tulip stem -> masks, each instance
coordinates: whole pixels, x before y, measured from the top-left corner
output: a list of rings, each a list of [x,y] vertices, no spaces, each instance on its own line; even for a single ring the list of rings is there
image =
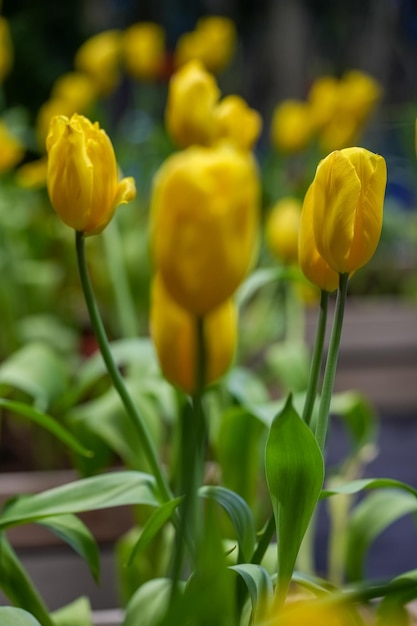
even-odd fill
[[[85,253],[85,238],[82,232],[76,232],[76,245],[77,259],[80,279],[92,327],[103,359],[113,384],[121,399],[128,415],[139,434],[143,449],[156,481],[163,501],[168,501],[173,497],[167,480],[162,471],[153,442],[143,418],[128,392],[123,378],[113,358],[106,334],[93,292],[87,268]]]
[[[334,316],[327,357],[320,402],[315,434],[319,445],[322,451],[324,450],[328,426],[330,407],[334,384],[343,322],[349,275],[347,274],[340,274],[339,286],[337,295],[335,312]]]
[[[314,344],[310,372],[302,418],[310,426],[317,393],[319,378],[322,365],[322,360],[327,318],[328,308],[329,292],[322,290],[321,293],[319,314]]]

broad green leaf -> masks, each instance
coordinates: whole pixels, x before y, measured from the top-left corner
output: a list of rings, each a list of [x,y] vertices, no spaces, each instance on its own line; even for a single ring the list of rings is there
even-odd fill
[[[91,607],[88,598],[84,597],[80,597],[69,604],[53,612],[52,615],[55,626],[93,626],[91,615]]]
[[[377,492],[369,495],[364,499],[353,509],[349,523],[348,532],[347,563],[347,574],[350,581],[361,580],[364,576],[366,553],[377,536],[394,522],[407,514],[417,512],[417,500],[414,494],[400,491],[388,490]]]
[[[0,624],[3,626],[42,626],[31,614],[26,611],[22,609],[11,607],[0,607]]]
[[[25,346],[16,352],[0,365],[0,385],[15,388],[26,393],[33,398],[37,408],[44,410],[66,390],[69,380],[69,373],[63,359],[46,343],[34,342]]]
[[[8,503],[0,519],[0,529],[35,521],[48,517],[69,513],[73,514],[81,512],[125,505],[145,504],[151,506],[159,506],[160,502],[156,494],[156,488],[154,478],[147,474],[134,471],[119,471],[83,479],[56,487],[37,494],[21,496]]]
[[[92,457],[92,452],[88,450],[65,428],[56,420],[50,416],[24,403],[0,398],[0,407],[6,408],[9,411],[26,418],[40,426],[52,434],[74,452],[83,456],[88,457]]]
[[[270,575],[262,566],[250,563],[244,563],[230,567],[230,569],[236,571],[243,579],[248,590],[252,605],[253,614],[257,619],[261,619],[267,611],[273,596],[273,587]]]
[[[126,609],[125,618],[123,622],[123,626],[149,626],[154,626],[161,623],[167,609],[172,585],[171,580],[167,578],[160,578],[151,580],[142,585],[132,597]]]
[[[287,592],[300,546],[319,497],[324,478],[324,465],[322,455],[313,433],[294,410],[290,396],[283,410],[276,417],[272,423],[266,447],[266,475],[275,518],[277,541],[278,563],[277,597],[283,601]]]
[[[325,594],[331,593],[337,590],[337,588],[326,580],[318,577],[310,575],[297,571],[293,573],[292,581],[307,589],[317,596],[327,595]]]
[[[365,490],[370,490],[380,488],[396,488],[410,493],[417,497],[417,490],[406,483],[395,479],[383,478],[368,478],[366,479],[359,479],[347,482],[341,485],[333,486],[329,489],[323,489],[320,495],[321,499],[340,494],[355,494]]]
[[[47,528],[56,535],[72,547],[87,563],[96,582],[98,582],[100,570],[100,560],[98,546],[92,534],[82,521],[78,517],[69,514],[54,516],[49,516],[38,523]]]
[[[44,626],[55,626],[44,603],[24,569],[12,547],[6,538],[4,533],[0,533],[0,587],[4,593],[12,603],[18,606],[24,606],[30,609],[30,613]],[[31,624],[29,621],[28,626],[36,624],[36,621]]]
[[[254,520],[251,510],[243,498],[234,492],[221,486],[202,486],[199,490],[200,496],[217,502],[227,513],[232,523],[236,533],[243,560],[249,560],[254,550],[256,537]]]

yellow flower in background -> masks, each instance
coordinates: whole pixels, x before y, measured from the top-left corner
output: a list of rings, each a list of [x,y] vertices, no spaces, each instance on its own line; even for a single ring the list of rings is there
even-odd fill
[[[51,98],[41,105],[38,111],[35,124],[37,141],[39,149],[42,153],[45,149],[46,145],[46,140],[49,130],[50,123],[53,118],[58,115],[62,115],[69,117],[76,112],[76,110],[72,102],[68,100],[60,98]]]
[[[359,138],[362,128],[358,123],[357,119],[350,111],[338,111],[337,115],[324,126],[319,134],[318,141],[320,147],[323,154],[327,154],[330,152],[354,145]]]
[[[25,153],[25,149],[21,142],[17,139],[4,122],[0,120],[0,144],[1,148],[0,153],[0,175],[12,169],[22,160]]]
[[[381,99],[382,93],[382,89],[378,81],[368,74],[358,70],[350,70],[343,75],[341,82],[341,101],[345,107],[354,114],[360,124],[367,120]]]
[[[310,88],[307,101],[310,107],[313,125],[317,129],[321,129],[333,119],[336,113],[339,101],[339,80],[332,76],[324,75],[314,80]]]
[[[49,196],[53,207],[64,223],[74,229],[87,235],[96,234],[103,230],[113,216],[116,206],[131,201],[136,195],[133,178],[125,178],[119,181],[117,164],[112,144],[108,136],[99,126],[97,122],[93,124],[85,117],[75,114],[69,119],[64,116],[57,116],[52,119],[47,140],[48,161],[47,172],[47,184]]]
[[[195,360],[197,352],[197,334],[196,317],[180,307],[173,299],[165,286],[161,276],[157,274],[152,282],[150,320],[151,334],[157,353],[161,369],[167,380],[187,393],[192,395],[196,390],[197,382],[195,378],[197,370],[197,365]],[[220,378],[231,366],[235,352],[237,337],[237,310],[233,300],[229,299],[206,315],[204,319],[204,333],[207,361],[205,365],[208,385]]]
[[[75,68],[79,71],[87,73],[92,79],[99,95],[105,96],[112,92],[117,86],[120,80],[120,62],[122,39],[122,35],[121,31],[115,30],[107,30],[94,35],[81,45],[76,54],[74,60]]]
[[[298,248],[298,259],[301,270],[308,280],[320,289],[326,291],[331,292],[337,289],[339,284],[339,274],[329,266],[327,262],[323,259],[317,249],[313,226],[314,206],[312,193],[314,188],[310,185],[305,197],[302,209],[299,231]]]
[[[228,146],[207,148],[195,146],[169,157],[157,172],[154,182],[151,204],[151,246],[154,263],[172,296],[181,307],[197,315],[204,315],[230,298],[250,268],[257,248],[259,216],[259,182],[258,171],[251,153],[236,150]]]
[[[207,16],[200,19],[197,24],[195,30],[185,34],[180,37],[177,43],[175,51],[175,64],[177,67],[192,60],[200,60],[209,72],[218,73],[224,69],[230,62],[235,51],[237,37],[235,24],[231,19],[221,16]]]
[[[55,82],[52,88],[51,99],[61,100],[69,103],[73,108],[73,112],[82,113],[86,112],[93,104],[97,97],[97,91],[93,81],[86,73],[80,72],[69,72],[60,76]]]
[[[373,255],[378,244],[382,227],[384,197],[386,184],[386,164],[384,158],[363,148],[354,147],[333,152],[318,165],[308,201],[311,205],[314,235],[318,251],[331,268],[338,273],[352,273],[367,263]]]
[[[262,127],[262,119],[259,113],[255,110],[250,108],[242,97],[235,95],[232,95],[224,97],[215,108],[214,113],[214,141],[224,141],[232,143],[236,147],[244,150],[248,150],[252,149],[260,134]]]
[[[275,203],[268,215],[265,230],[266,243],[273,254],[281,261],[285,264],[296,264],[298,260],[298,243],[301,209],[301,203],[297,198],[291,197],[285,197]]]
[[[288,603],[279,613],[273,614],[267,622],[268,626],[348,626],[352,623],[352,619],[346,608],[338,607],[321,606],[315,601],[303,600]]]
[[[23,188],[30,189],[39,189],[46,186],[47,166],[47,157],[42,157],[42,158],[31,161],[24,164],[17,169],[15,180],[18,185]]]
[[[165,119],[168,132],[176,143],[181,147],[185,147],[195,144],[206,145],[212,140],[214,131],[214,109],[220,96],[220,92],[215,79],[210,73],[206,71],[201,63],[197,61],[191,61],[178,70],[171,78],[169,88],[165,113]]]
[[[123,35],[123,40],[122,44],[124,61],[127,72],[134,78],[140,80],[152,80],[160,76],[165,60],[165,33],[163,28],[158,24],[151,22],[139,22],[127,28]]]
[[[280,151],[287,153],[294,153],[303,150],[310,142],[313,136],[314,127],[311,115],[311,111],[308,103],[300,100],[293,100],[289,99],[284,101],[276,106],[273,113],[271,129],[271,137],[273,145]]]
[[[13,65],[14,56],[13,45],[10,32],[9,24],[6,18],[0,16],[0,82],[1,84],[10,72]]]

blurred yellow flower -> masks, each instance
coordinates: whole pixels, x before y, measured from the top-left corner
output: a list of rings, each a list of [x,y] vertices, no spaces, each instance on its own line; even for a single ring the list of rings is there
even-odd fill
[[[301,211],[301,203],[297,198],[291,197],[285,197],[274,204],[267,217],[265,231],[266,243],[273,254],[281,261],[285,264],[296,264],[298,260],[298,241]]]
[[[244,99],[236,95],[230,95],[222,99],[217,105],[214,110],[214,141],[223,141],[232,143],[236,147],[244,150],[248,150],[252,149],[260,134],[262,127],[262,119],[259,113],[248,106]]]
[[[309,91],[307,100],[310,106],[313,125],[316,129],[320,130],[334,118],[339,102],[339,80],[332,76],[324,75],[313,81]]]
[[[67,102],[73,107],[73,112],[82,113],[86,112],[93,104],[97,97],[97,91],[94,83],[89,75],[83,72],[69,72],[60,76],[55,82],[52,88],[51,99],[62,100]]]
[[[161,75],[165,60],[165,32],[161,26],[152,22],[139,22],[127,28],[123,35],[122,47],[125,66],[128,73],[134,78],[140,80],[152,80]]]
[[[0,144],[1,148],[0,153],[0,175],[12,169],[22,160],[25,153],[25,149],[21,142],[15,137],[4,122],[0,120]]]
[[[214,131],[214,112],[215,106],[220,96],[220,92],[214,77],[204,69],[203,65],[197,61],[191,61],[182,67],[170,79],[165,115],[165,119],[168,132],[177,144],[181,147],[185,147],[195,144],[206,145],[212,140]]]
[[[299,100],[294,100],[290,99],[284,101],[276,106],[273,113],[271,129],[271,137],[273,145],[280,151],[287,153],[294,153],[303,150],[310,142],[313,136],[314,127],[310,107],[306,102]]]
[[[15,179],[17,184],[22,187],[28,189],[38,189],[46,186],[47,164],[47,157],[42,157],[42,158],[31,161],[24,164],[17,169]]]
[[[115,30],[107,30],[94,35],[82,44],[75,55],[74,63],[77,70],[88,74],[92,79],[99,94],[105,96],[112,92],[117,86],[120,80],[120,62],[122,39],[122,35],[121,31]]]
[[[175,51],[175,57],[174,62],[177,67],[191,60],[196,59],[202,62],[208,71],[215,73],[222,71],[230,62],[233,56],[235,50],[237,38],[235,24],[231,19],[221,16],[206,16],[199,20],[194,31],[186,33],[179,38]]]
[[[97,123],[92,123],[85,117],[75,114],[69,119],[64,116],[57,116],[52,119],[47,140],[48,161],[47,172],[47,184],[49,196],[53,207],[64,223],[78,231],[87,235],[91,235],[101,232],[111,219],[117,205],[129,202],[135,197],[135,186],[133,178],[125,178],[119,181],[117,163],[110,139]]]
[[[306,197],[305,205],[311,204],[307,210],[312,212],[313,229],[318,252],[333,270],[340,274],[354,272],[368,262],[374,253],[379,241],[382,226],[384,198],[386,183],[386,164],[384,158],[363,148],[354,147],[333,152],[319,163],[310,193]]]
[[[0,82],[1,84],[10,72],[13,65],[14,56],[13,45],[10,32],[9,24],[6,18],[0,16]]]
[[[76,112],[76,109],[70,100],[59,98],[51,98],[41,105],[38,111],[35,125],[36,127],[36,135],[39,149],[42,153],[46,148],[45,142],[49,131],[50,121],[57,115],[63,115],[69,117]]]
[[[151,246],[154,262],[172,296],[180,306],[197,315],[204,315],[231,297],[251,266],[257,248],[259,216],[259,182],[258,171],[251,153],[236,150],[229,146],[207,148],[195,146],[169,157],[155,176],[151,204]]]
[[[379,82],[367,73],[357,70],[350,70],[343,75],[341,82],[341,101],[348,110],[354,114],[358,121],[358,123],[362,123],[367,120],[381,99],[382,93],[382,89]]]
[[[159,274],[154,277],[152,285],[150,319],[151,334],[157,353],[162,372],[167,380],[187,393],[192,395],[196,390],[197,382],[196,378],[197,366],[196,362],[197,346],[197,318],[186,310],[182,309],[172,298]],[[220,378],[229,368],[233,360],[237,338],[237,309],[232,300],[228,299],[204,317],[204,335],[207,359],[205,366],[208,385]]]
[[[314,601],[303,600],[288,603],[284,608],[275,615],[271,614],[271,619],[267,621],[268,626],[347,626],[352,623],[352,619],[345,608],[324,606]]]

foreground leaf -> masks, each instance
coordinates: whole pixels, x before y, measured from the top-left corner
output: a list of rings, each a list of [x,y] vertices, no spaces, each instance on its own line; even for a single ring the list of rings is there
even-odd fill
[[[0,624],[3,626],[41,626],[39,622],[29,613],[21,609],[12,607],[0,607]]]
[[[248,590],[252,605],[252,610],[255,620],[262,619],[268,610],[273,594],[273,588],[271,578],[268,572],[262,566],[250,563],[246,563],[229,567],[235,571],[241,576],[245,583]]]
[[[55,626],[92,626],[90,601],[85,597],[80,597],[73,602],[53,612],[52,616]]]

